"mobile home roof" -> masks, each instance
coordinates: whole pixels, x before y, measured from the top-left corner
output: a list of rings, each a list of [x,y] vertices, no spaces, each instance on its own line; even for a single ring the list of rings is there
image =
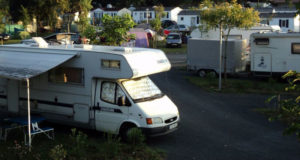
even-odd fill
[[[293,37],[299,37],[300,39],[300,33],[298,32],[285,33],[281,32],[268,32],[266,33],[254,33],[250,36],[257,37],[274,37],[278,38]]]
[[[14,45],[8,45],[0,46],[0,77],[6,77],[6,78],[22,80],[33,77],[48,71],[57,66],[69,60],[77,54],[80,54],[84,52],[102,53],[106,53],[122,55],[127,61],[134,75],[126,78],[132,78],[144,76],[169,70],[171,66],[167,58],[163,52],[159,50],[148,49],[144,48],[127,48],[121,47],[99,46],[91,46],[91,45],[76,47],[72,45],[50,46],[43,48],[33,47],[29,45],[19,44]]]

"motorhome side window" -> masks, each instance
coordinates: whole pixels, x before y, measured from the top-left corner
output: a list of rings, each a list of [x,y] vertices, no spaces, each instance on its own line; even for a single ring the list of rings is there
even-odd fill
[[[101,62],[102,69],[103,68],[118,69],[120,69],[120,61],[118,60],[112,60],[102,59]]]
[[[81,68],[62,67],[61,67],[60,68],[54,69],[49,72],[49,80],[50,82],[59,83],[72,84],[79,85],[83,85],[84,83],[84,70]]]
[[[292,54],[300,54],[300,43],[292,43]]]
[[[269,38],[255,38],[254,43],[255,41],[256,45],[269,45]]]
[[[121,96],[125,96],[125,94],[122,90],[119,85],[118,85],[114,82],[102,82],[101,92],[101,96],[100,98],[104,101],[110,103],[117,104],[118,98],[123,97]]]

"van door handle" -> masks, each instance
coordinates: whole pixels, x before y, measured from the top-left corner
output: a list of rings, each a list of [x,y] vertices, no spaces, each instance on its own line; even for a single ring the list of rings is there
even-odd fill
[[[102,109],[98,106],[93,106],[92,109],[95,110],[100,110]]]

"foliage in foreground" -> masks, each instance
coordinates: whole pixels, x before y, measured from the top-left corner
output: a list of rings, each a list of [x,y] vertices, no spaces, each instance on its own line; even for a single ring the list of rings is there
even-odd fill
[[[279,100],[276,110],[275,108],[269,118],[270,121],[276,120],[279,120],[284,122],[287,124],[287,128],[284,130],[284,134],[294,134],[298,137],[299,143],[300,141],[300,91],[300,86],[298,85],[300,81],[300,73],[298,73],[294,71],[290,71],[283,76],[284,79],[288,79],[290,85],[284,90],[287,92],[292,91],[297,93],[297,97],[292,97],[286,98]],[[266,102],[269,102],[280,95],[276,95],[269,98]]]
[[[56,141],[51,141],[42,136],[35,137],[33,142],[34,142],[30,153],[27,146],[23,145],[23,142],[15,140],[13,144],[6,142],[6,144],[1,143],[0,147],[1,151],[0,155],[0,159],[7,160],[5,159],[14,160],[38,160],[42,159],[59,160],[86,160],[90,159],[113,160],[117,159],[128,160],[140,160],[138,159],[147,160],[160,160],[164,159],[164,152],[148,147],[144,142],[143,136],[141,132],[136,130],[129,134],[132,138],[133,141],[131,141],[127,144],[121,142],[119,137],[111,134],[105,134],[104,138],[99,139],[99,138],[92,137],[88,138],[88,136],[82,132],[72,128],[70,136],[64,134],[56,136]]]

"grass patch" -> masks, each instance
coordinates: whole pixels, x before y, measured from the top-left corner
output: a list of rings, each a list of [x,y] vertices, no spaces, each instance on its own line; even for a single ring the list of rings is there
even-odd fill
[[[231,78],[233,79],[227,79],[226,83],[225,84],[223,79],[222,84],[222,91],[220,92],[233,93],[256,93],[269,94],[280,93],[284,93],[284,89],[289,85],[287,83],[283,83],[277,82],[273,80],[265,81],[255,80],[235,79]],[[191,76],[187,77],[186,77],[190,82],[198,86],[203,89],[207,90],[208,91],[217,91],[218,89],[218,78],[203,78]]]
[[[16,44],[21,43],[21,40],[17,39],[10,39],[6,41],[3,41],[3,44]]]
[[[104,135],[100,133],[92,133],[89,137],[84,133],[73,128],[72,131],[65,131],[67,129],[62,129],[60,130],[56,128],[55,135],[55,140],[49,140],[46,136],[42,135],[38,135],[33,138],[32,144],[32,148],[31,152],[28,151],[28,147],[24,145],[24,139],[22,131],[13,131],[9,134],[8,141],[0,143],[0,159],[7,160],[17,160],[21,159],[26,160],[38,160],[42,159],[51,160],[64,160],[62,159],[81,160],[81,159],[88,160],[98,159],[105,160],[113,160],[117,159],[128,160],[134,160],[138,159],[149,160],[163,160],[165,157],[165,153],[157,149],[152,148],[148,147],[144,142],[138,146],[121,142],[119,138],[113,135],[107,134]],[[63,133],[64,131],[67,133]]]
[[[185,54],[187,53],[187,46],[186,44],[182,44],[181,48],[175,47],[170,48],[166,48],[166,41],[158,41],[157,44],[157,49],[159,49],[163,50],[166,54],[170,53]]]

